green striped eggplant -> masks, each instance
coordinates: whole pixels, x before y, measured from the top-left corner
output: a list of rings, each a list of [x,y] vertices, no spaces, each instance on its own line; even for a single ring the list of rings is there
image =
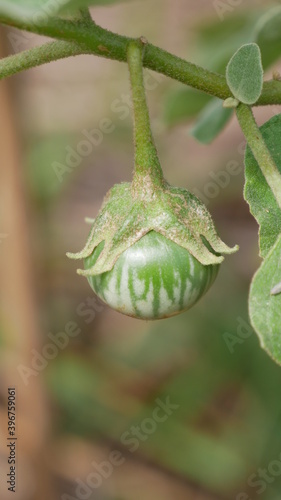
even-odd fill
[[[114,309],[129,316],[142,319],[158,319],[173,316],[190,308],[205,294],[214,281],[223,258],[222,253],[232,253],[237,247],[231,248],[222,242],[217,233],[210,214],[200,200],[186,190],[167,185],[169,184],[148,186],[141,183],[137,192],[134,179],[132,183],[123,183],[116,185],[107,193],[102,206],[93,224],[86,244],[80,252],[66,254],[71,258],[84,260],[84,269],[78,269],[78,273],[86,277],[95,293],[107,304]]]
[[[150,231],[120,255],[112,270],[96,275],[88,276],[89,284],[95,292],[103,301],[114,309],[124,314],[142,319],[157,319],[166,318],[180,313],[188,309],[198,301],[200,297],[204,295],[216,278],[220,264],[210,265],[203,265],[184,248],[154,231]],[[84,259],[85,269],[92,269],[102,250],[103,244],[101,243],[90,256]]]
[[[92,222],[92,227],[87,241],[83,249],[77,253],[66,253],[71,259],[84,259],[84,268],[76,271],[87,278],[92,288],[102,300],[114,309],[127,315],[142,319],[157,319],[170,317],[190,308],[209,288],[217,275],[220,263],[224,260],[223,254],[230,254],[237,250],[237,246],[230,248],[220,239],[210,214],[204,204],[195,196],[185,189],[171,186],[164,178],[151,130],[143,80],[142,63],[144,38],[130,42],[128,49],[128,58],[133,102],[134,118],[135,166],[132,182],[114,185],[107,194],[96,218]]]

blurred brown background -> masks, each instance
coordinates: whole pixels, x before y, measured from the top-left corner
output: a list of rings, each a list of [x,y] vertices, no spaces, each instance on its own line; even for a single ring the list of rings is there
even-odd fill
[[[20,500],[69,499],[111,500],[230,499],[280,499],[281,479],[280,370],[261,349],[248,320],[247,297],[250,280],[259,264],[256,224],[243,199],[243,138],[234,117],[212,145],[204,146],[190,137],[189,131],[204,102],[188,94],[185,86],[147,70],[147,92],[154,134],[165,176],[170,183],[188,188],[207,202],[223,240],[230,245],[239,244],[240,251],[226,260],[212,289],[191,311],[168,320],[153,322],[134,320],[112,311],[96,299],[86,280],[76,275],[76,263],[67,259],[64,253],[81,249],[90,228],[84,223],[84,216],[95,217],[106,191],[115,183],[132,179],[133,148],[127,65],[91,56],[80,56],[34,69],[0,83],[0,147],[1,167],[0,190],[1,313],[0,321],[0,498],[4,500],[13,498],[7,490],[7,387],[17,387],[17,491],[13,497]],[[222,72],[228,59],[241,44],[250,40],[257,19],[272,6],[270,2],[225,2],[226,9],[218,15],[218,2],[187,0],[141,0],[90,10],[97,24],[128,36],[146,36],[152,43],[189,60]],[[43,38],[13,30],[1,29],[1,56],[8,55],[42,43]],[[167,399],[177,407],[161,422],[153,421],[154,410]],[[237,165],[237,175],[230,176],[222,188],[218,181],[231,160]],[[260,124],[281,110],[275,107],[255,111]],[[81,144],[87,133],[96,137],[96,143],[87,153]],[[276,62],[268,64],[267,78],[281,66]],[[66,335],[71,323],[75,331],[74,336]],[[265,469],[267,476],[261,479],[260,469]]]

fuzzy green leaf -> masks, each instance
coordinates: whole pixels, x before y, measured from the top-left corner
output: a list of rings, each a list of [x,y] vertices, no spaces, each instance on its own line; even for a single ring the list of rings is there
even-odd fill
[[[272,290],[277,284],[281,282],[281,235],[280,235],[255,275],[251,286],[249,300],[249,309],[251,321],[260,339],[261,345],[276,362],[281,364],[281,293],[273,295]]]
[[[281,211],[270,188],[267,183],[249,147],[247,145],[245,156],[245,183],[244,194],[245,200],[249,203],[251,212],[259,224],[259,236],[260,256],[265,257],[275,242],[281,232]],[[259,128],[260,129],[269,150],[274,160],[281,175],[281,145],[280,141],[281,133],[281,114],[277,114]]]
[[[199,141],[204,144],[208,144],[212,142],[225,126],[229,120],[232,114],[233,109],[229,108],[224,108],[221,100],[214,97],[210,102],[203,110],[199,116],[197,121],[193,127],[190,131],[190,135],[191,135]]]
[[[226,76],[228,85],[235,98],[244,103],[250,105],[255,103],[261,95],[263,83],[263,72],[260,49],[256,43],[250,43],[244,45],[237,50],[228,63],[226,70]]]

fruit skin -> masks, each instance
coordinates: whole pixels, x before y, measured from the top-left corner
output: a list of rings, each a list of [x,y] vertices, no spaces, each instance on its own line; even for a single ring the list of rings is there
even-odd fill
[[[151,320],[165,318],[178,314],[188,309],[198,301],[208,290],[216,278],[219,268],[219,264],[209,265],[203,265],[184,248],[154,231],[150,231],[121,254],[111,270],[100,274],[87,277],[90,285],[97,295],[108,305],[119,312],[135,318]],[[84,260],[85,269],[89,269],[93,266],[103,249],[103,242]]]

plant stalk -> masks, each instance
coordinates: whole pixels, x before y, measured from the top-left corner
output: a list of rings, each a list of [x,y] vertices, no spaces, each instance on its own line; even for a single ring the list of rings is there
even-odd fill
[[[249,146],[267,182],[273,193],[281,210],[281,175],[269,151],[258,126],[256,122],[251,108],[244,104],[240,103],[236,110],[237,118]]]
[[[143,72],[143,54],[145,50],[146,41],[139,39],[129,43],[127,51],[133,104],[134,126],[135,158],[135,172],[138,176],[141,175],[147,176],[149,174],[154,182],[163,182],[163,175],[153,138],[150,123],[149,113],[144,85]]]

